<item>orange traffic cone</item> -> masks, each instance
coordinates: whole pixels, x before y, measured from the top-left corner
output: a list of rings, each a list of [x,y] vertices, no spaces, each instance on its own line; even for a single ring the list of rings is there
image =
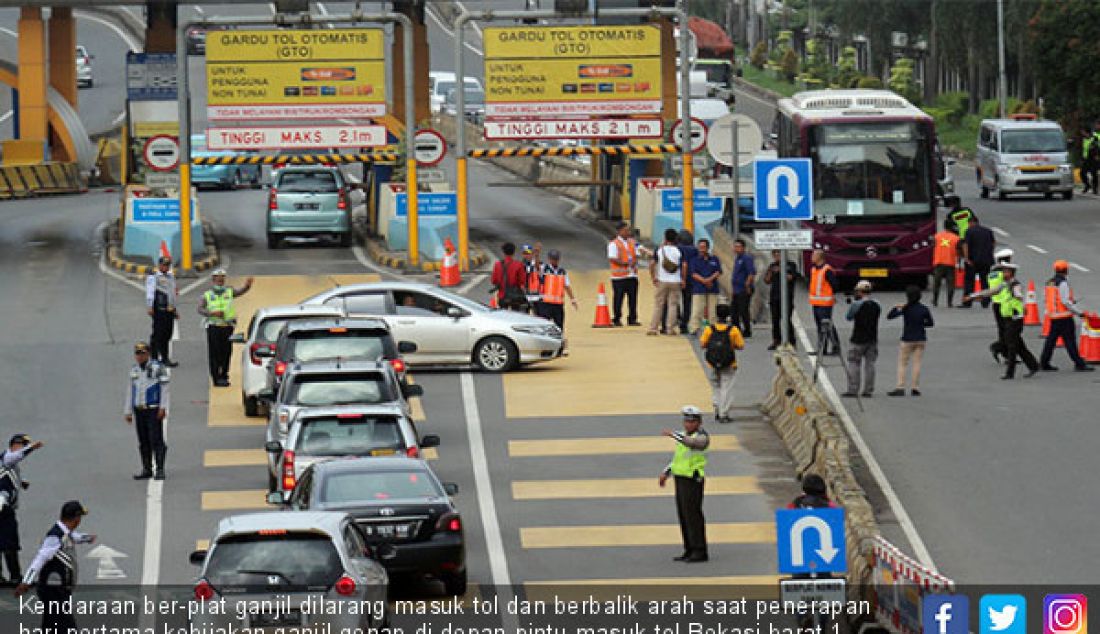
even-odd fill
[[[592,327],[597,328],[612,327],[604,283],[600,282],[598,286],[597,295],[597,302],[594,322]]]
[[[982,290],[980,275],[975,274],[973,286],[973,294],[979,294]]]
[[[162,258],[167,258],[171,261],[171,254],[168,246],[165,240],[160,241],[159,253],[158,256]]]
[[[954,284],[955,288],[959,289],[965,292],[965,267],[960,265],[956,265],[955,272],[955,280]]]
[[[1025,303],[1024,326],[1031,326],[1040,325],[1040,319],[1034,280],[1029,280]]]
[[[499,309],[499,304],[498,300],[497,293],[493,292],[491,296],[488,306],[493,309]]]
[[[1093,313],[1086,313],[1082,320],[1082,335],[1081,356],[1088,363],[1100,363],[1100,329],[1096,329],[1100,324],[1100,317]]]
[[[439,287],[452,287],[461,284],[461,277],[454,245],[449,237],[444,241],[445,254],[441,265]]]

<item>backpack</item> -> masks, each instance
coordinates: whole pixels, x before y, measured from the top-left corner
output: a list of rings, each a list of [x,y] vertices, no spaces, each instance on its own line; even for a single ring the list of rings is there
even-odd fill
[[[502,287],[503,293],[500,307],[512,309],[521,308],[527,304],[527,299],[526,294],[523,288],[516,286],[509,285],[508,280],[509,273],[507,264],[504,260],[500,260]]]
[[[712,326],[712,332],[711,336],[708,340],[705,351],[705,359],[708,364],[717,370],[721,370],[729,367],[736,361],[736,353],[731,339],[732,326],[723,331],[718,330]]]
[[[661,254],[661,267],[668,273],[677,273],[680,269],[680,262],[673,262],[669,257],[666,251],[664,250],[668,248],[669,247],[662,247]]]

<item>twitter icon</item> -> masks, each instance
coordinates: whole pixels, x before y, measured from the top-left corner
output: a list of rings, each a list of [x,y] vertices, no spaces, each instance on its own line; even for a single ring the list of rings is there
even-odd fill
[[[980,634],[1026,634],[1027,617],[1026,612],[1026,600],[1022,595],[1005,594],[1003,595],[984,595],[980,602]]]

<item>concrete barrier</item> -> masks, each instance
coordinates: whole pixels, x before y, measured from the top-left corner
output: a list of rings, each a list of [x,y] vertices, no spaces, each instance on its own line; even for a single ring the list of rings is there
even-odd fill
[[[79,166],[75,163],[48,162],[30,165],[8,165],[0,166],[0,199],[17,198],[53,194],[78,193],[86,191],[86,185],[80,173]]]

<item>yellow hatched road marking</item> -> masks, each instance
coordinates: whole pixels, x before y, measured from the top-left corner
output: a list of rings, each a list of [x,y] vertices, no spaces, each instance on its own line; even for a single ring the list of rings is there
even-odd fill
[[[200,539],[196,541],[196,545],[195,550],[208,550],[209,548],[210,540],[206,539]]]
[[[655,478],[614,478],[579,480],[540,480],[516,481],[512,483],[513,499],[520,500],[623,498],[658,497],[672,496],[675,490],[673,486],[660,487]],[[747,476],[711,476],[706,479],[706,495],[725,495],[758,494],[762,492],[755,477]]]
[[[273,509],[266,502],[267,491],[263,489],[248,490],[204,491],[201,498],[201,510],[206,511]]]
[[[508,451],[510,457],[548,457],[622,454],[673,453],[675,442],[665,437],[655,436],[634,436],[564,439],[520,440],[509,440]],[[711,435],[710,451],[738,451],[742,448],[734,435]]]
[[[418,422],[422,422],[426,420],[426,415],[423,406],[421,398],[411,398],[409,401],[411,411],[413,419]],[[407,382],[411,385],[416,383],[411,373],[407,375]]]
[[[213,449],[204,451],[204,467],[211,467],[263,466],[267,464],[267,452],[262,449],[246,449],[242,450],[230,449]],[[435,447],[423,449],[421,453],[425,460],[438,460],[438,452]]]
[[[521,543],[524,548],[569,548],[588,547],[681,545],[682,539],[679,526],[671,524],[652,524],[648,525],[622,525],[530,527],[520,529]],[[745,522],[741,523],[708,523],[707,528],[707,541],[711,544],[775,543],[775,525],[770,522]]]

